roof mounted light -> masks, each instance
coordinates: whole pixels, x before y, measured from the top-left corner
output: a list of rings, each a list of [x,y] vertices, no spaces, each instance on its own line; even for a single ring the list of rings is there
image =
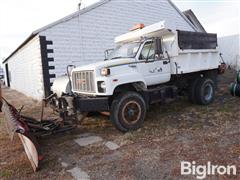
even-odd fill
[[[142,29],[146,26],[143,24],[138,24],[134,26],[130,29],[130,31],[134,31],[140,29]]]

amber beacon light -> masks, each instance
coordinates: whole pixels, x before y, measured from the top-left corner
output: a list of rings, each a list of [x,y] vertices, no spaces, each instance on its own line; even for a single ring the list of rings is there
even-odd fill
[[[130,31],[134,31],[140,29],[142,29],[146,26],[143,24],[137,24],[131,28]]]

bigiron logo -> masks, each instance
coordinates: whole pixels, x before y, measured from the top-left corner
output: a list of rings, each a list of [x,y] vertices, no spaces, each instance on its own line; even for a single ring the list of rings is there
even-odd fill
[[[225,166],[221,165],[214,165],[210,162],[209,162],[205,165],[197,165],[195,161],[191,162],[183,161],[181,163],[181,175],[193,175],[198,179],[204,179],[208,176],[221,175],[232,175],[236,176],[237,174],[237,167],[234,165],[229,165]]]

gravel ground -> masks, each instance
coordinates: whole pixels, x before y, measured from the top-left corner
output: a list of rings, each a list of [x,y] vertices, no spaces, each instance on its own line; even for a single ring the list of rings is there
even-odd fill
[[[116,130],[108,119],[108,117],[97,115],[86,118],[81,126],[73,131],[64,134],[51,136],[44,139],[39,139],[45,157],[38,172],[33,173],[29,162],[17,137],[11,142],[4,129],[2,114],[0,118],[0,179],[75,179],[101,179],[105,180],[110,179],[197,179],[193,176],[181,176],[180,171],[180,161],[196,161],[197,164],[205,164],[209,161],[216,165],[236,165],[240,173],[240,99],[229,96],[228,87],[235,77],[235,72],[229,71],[218,80],[220,81],[215,102],[209,106],[203,106],[193,105],[184,99],[180,99],[170,104],[152,106],[149,111],[145,122],[144,127],[134,132],[124,134]],[[4,97],[17,107],[20,108],[24,104],[26,105],[23,111],[24,114],[39,118],[41,103],[35,101],[15,91],[4,88],[3,91]],[[237,176],[208,176],[207,179],[240,179],[239,172]],[[81,146],[77,143],[86,137],[91,139],[93,143],[85,146]],[[48,110],[45,116],[51,116],[51,111]]]

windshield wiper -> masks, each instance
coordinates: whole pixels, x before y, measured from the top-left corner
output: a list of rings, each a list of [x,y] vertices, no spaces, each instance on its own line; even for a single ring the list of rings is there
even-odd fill
[[[122,56],[118,56],[118,57],[111,58],[111,60],[116,59],[124,58]]]

